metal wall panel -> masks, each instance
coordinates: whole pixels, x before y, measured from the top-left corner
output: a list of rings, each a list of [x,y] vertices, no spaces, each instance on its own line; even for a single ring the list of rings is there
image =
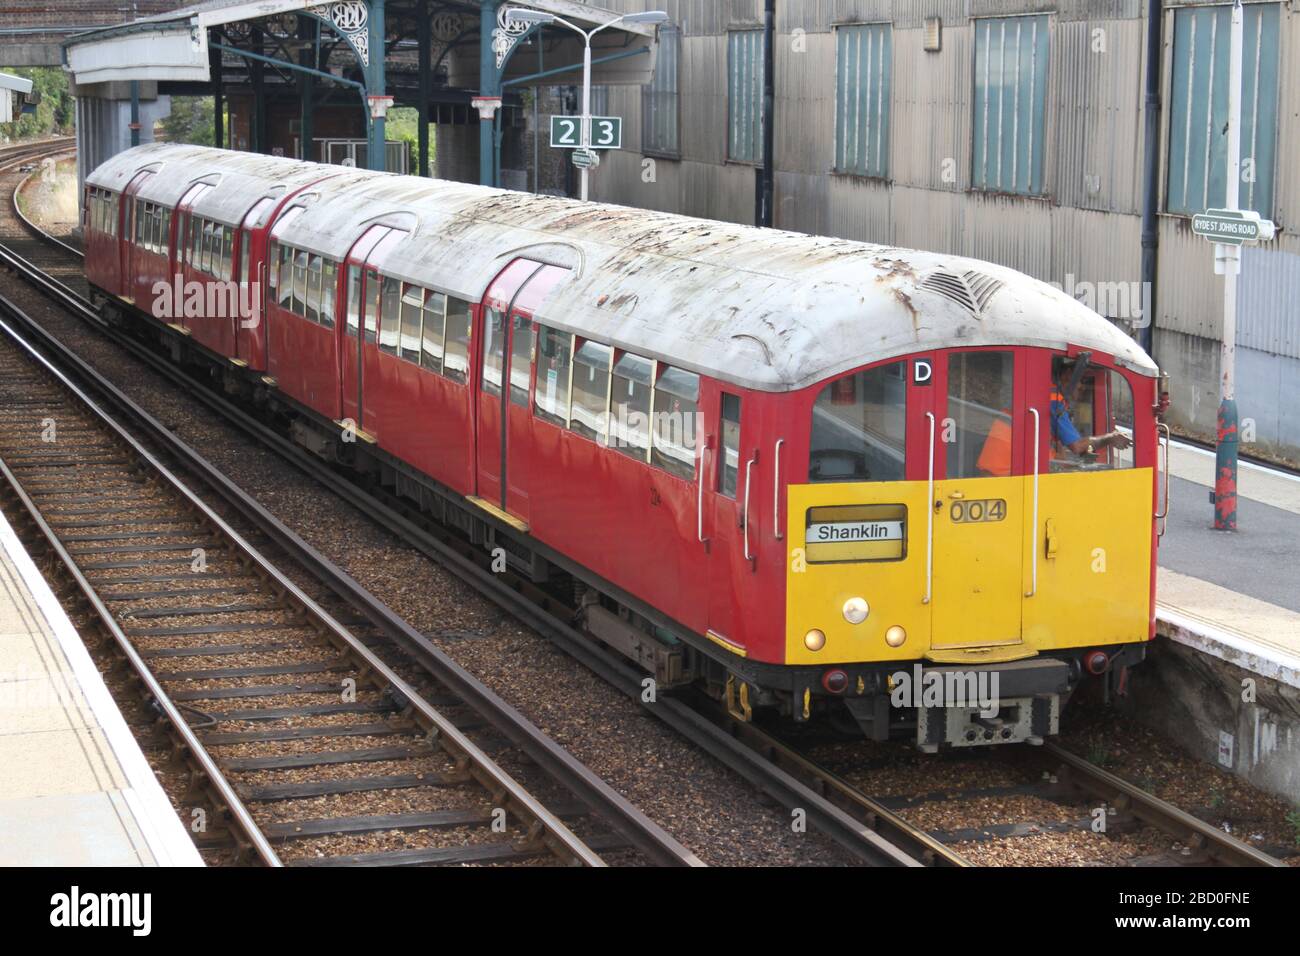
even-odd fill
[[[1049,108],[1056,116],[1056,138],[1053,151],[1052,195],[1061,205],[1092,209],[1102,209],[1140,215],[1143,112],[1144,27],[1140,20],[1083,20],[1056,23],[1053,38],[1053,79],[1055,94]]]
[[[1270,245],[1254,248],[1248,246],[1243,248],[1242,272],[1238,286],[1237,339],[1239,346],[1291,358],[1300,358],[1300,268],[1300,254],[1279,250]]]
[[[891,117],[892,129],[891,178],[896,184],[948,191],[964,190],[969,187],[972,59],[971,26],[967,23],[944,26],[942,53],[924,52],[922,29],[895,29],[894,34],[894,106]]]

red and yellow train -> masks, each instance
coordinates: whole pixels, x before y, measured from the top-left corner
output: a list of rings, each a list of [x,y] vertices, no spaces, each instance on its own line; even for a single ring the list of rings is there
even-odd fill
[[[1140,659],[1153,632],[1160,380],[1154,363],[1121,330],[1056,289],[1013,271],[971,259],[758,229],[653,212],[189,146],[153,144],[119,154],[87,177],[84,218],[87,277],[112,314],[163,337],[178,358],[208,365],[231,391],[287,413],[294,437],[319,455],[369,473],[544,585],[579,595],[586,631],[652,670],[661,686],[700,681],[743,718],[770,707],[801,722],[828,713],[879,739],[905,732],[924,749],[1040,739],[1056,731],[1061,705],[1088,675],[1112,677]],[[976,701],[953,691],[992,688]]]

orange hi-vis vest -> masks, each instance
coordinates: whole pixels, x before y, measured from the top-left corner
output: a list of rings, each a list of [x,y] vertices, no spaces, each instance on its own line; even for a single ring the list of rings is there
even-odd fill
[[[1007,418],[998,416],[992,424],[977,463],[979,470],[993,477],[1008,477],[1011,473],[1012,445],[1012,427],[1008,419],[1012,413],[1004,408],[1003,413]]]

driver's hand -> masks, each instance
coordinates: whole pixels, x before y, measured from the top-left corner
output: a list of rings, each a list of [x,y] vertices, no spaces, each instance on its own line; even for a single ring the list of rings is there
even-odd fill
[[[1111,438],[1111,445],[1120,450],[1126,450],[1132,447],[1133,443],[1132,439],[1127,435],[1121,432],[1113,432]]]

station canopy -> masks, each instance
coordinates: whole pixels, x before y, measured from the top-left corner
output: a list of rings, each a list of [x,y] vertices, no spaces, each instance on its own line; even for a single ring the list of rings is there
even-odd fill
[[[76,35],[65,42],[66,64],[78,86],[132,80],[201,85],[211,81],[213,62],[211,43],[222,47],[223,68],[239,73],[245,65],[227,49],[255,49],[274,58],[296,59],[304,41],[303,23],[317,24],[326,47],[323,71],[346,78],[368,72],[372,41],[371,6],[364,0],[210,0],[163,14]],[[583,43],[576,32],[547,28],[540,43],[523,25],[507,24],[505,14],[511,8],[531,9],[563,17],[585,28],[613,21],[619,13],[571,0],[530,0],[515,4],[480,3],[475,0],[386,0],[383,7],[387,75],[400,87],[404,76],[418,71],[421,37],[427,37],[440,84],[451,89],[478,90],[484,65],[493,61],[503,82],[569,84],[580,81]],[[646,24],[622,23],[598,34],[593,41],[593,83],[604,85],[642,84],[651,81],[656,27]],[[533,55],[514,56],[525,39]],[[485,19],[492,35],[483,38]]]

